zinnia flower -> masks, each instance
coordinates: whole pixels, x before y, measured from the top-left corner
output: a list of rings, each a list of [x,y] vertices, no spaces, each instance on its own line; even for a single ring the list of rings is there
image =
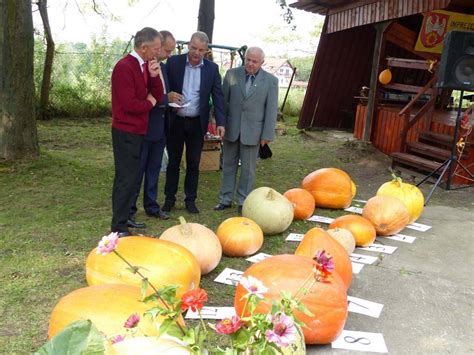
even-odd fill
[[[97,254],[107,255],[108,254],[116,249],[118,242],[119,237],[117,232],[113,232],[108,235],[109,236],[104,236],[98,244],[97,250]]]
[[[315,266],[315,277],[317,281],[325,281],[334,270],[334,264],[333,257],[324,250],[318,250],[313,258],[316,263]]]
[[[187,292],[183,295],[181,299],[182,303],[182,310],[185,311],[190,308],[193,312],[203,309],[204,303],[208,301],[208,296],[206,291],[200,288],[196,288],[198,289],[191,290]]]
[[[115,344],[124,340],[126,338],[122,335],[118,335],[116,336],[111,339],[111,343],[114,344]]]
[[[232,334],[239,330],[241,326],[241,321],[239,316],[232,316],[232,318],[226,318],[216,324],[215,330],[219,333],[222,334]]]
[[[252,276],[247,276],[249,277],[242,277],[240,281],[240,284],[248,290],[250,295],[251,294],[258,296],[256,297],[263,298],[264,293],[265,294],[268,290],[268,288],[264,286],[262,282],[256,278]]]
[[[272,317],[273,329],[268,329],[265,334],[267,341],[275,343],[279,347],[286,347],[290,345],[296,341],[297,330],[294,323],[293,318],[289,317],[283,313],[277,313]]]
[[[135,328],[138,324],[140,320],[140,316],[136,313],[133,314],[129,316],[129,317],[124,324],[124,327],[130,329]]]

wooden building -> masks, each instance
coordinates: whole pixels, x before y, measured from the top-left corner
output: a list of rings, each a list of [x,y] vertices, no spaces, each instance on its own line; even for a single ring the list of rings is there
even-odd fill
[[[294,8],[308,11],[326,16],[322,33],[298,124],[298,128],[323,127],[353,129],[356,138],[370,141],[379,150],[392,156],[393,164],[425,174],[438,168],[449,157],[453,140],[456,113],[450,98],[452,90],[436,88],[436,66],[441,54],[415,50],[415,46],[423,23],[424,16],[433,11],[444,10],[474,16],[474,0],[299,0],[289,5]],[[474,143],[470,135],[463,138],[468,140],[462,155],[463,165],[469,168],[470,173],[456,167],[450,173],[455,184],[474,184],[472,177],[474,170],[474,148],[470,149],[469,142]],[[379,73],[387,68],[391,69],[392,79],[388,85],[382,85],[378,80]],[[467,113],[472,121],[472,107]]]

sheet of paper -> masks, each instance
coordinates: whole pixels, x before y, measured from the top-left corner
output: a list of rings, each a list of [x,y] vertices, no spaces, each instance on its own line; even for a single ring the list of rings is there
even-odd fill
[[[383,308],[383,304],[378,303],[351,296],[347,296],[348,302],[348,311],[350,312],[357,313],[365,315],[376,318],[379,318]]]
[[[331,343],[333,349],[334,348],[352,350],[367,352],[389,353],[388,352],[384,339],[383,334],[379,333],[373,333],[357,331],[343,330],[340,336],[336,340]]]
[[[351,253],[350,256],[351,261],[359,263],[368,264],[372,264],[378,260],[378,258],[373,256],[364,255],[355,253]]]
[[[303,239],[304,235],[305,234],[291,233],[290,233],[285,240],[288,241],[295,241],[299,242]]]
[[[405,227],[407,228],[415,230],[422,232],[426,232],[428,230],[432,228],[432,226],[430,226],[423,224],[414,222],[414,223],[409,224]]]
[[[256,254],[246,259],[248,261],[253,262],[251,263],[256,263],[265,259],[272,256],[272,255],[264,253],[258,253],[260,254]]]
[[[306,220],[310,221],[323,223],[328,224],[332,223],[335,220],[332,218],[322,216],[314,215],[309,218]]]
[[[345,210],[345,211],[354,213],[358,214],[362,214],[362,211],[363,209],[359,207],[352,206],[343,210]]]
[[[378,252],[388,254],[393,254],[397,249],[397,247],[379,244],[371,244],[365,247],[358,247],[356,248],[362,250]]]
[[[402,234],[396,234],[392,236],[382,237],[380,238],[384,238],[398,241],[412,244],[416,239],[416,237],[406,235]]]
[[[172,103],[168,103],[168,106],[175,108],[184,108],[189,106],[190,104],[190,102],[188,102],[182,105],[180,105],[176,103],[170,102]]]
[[[224,307],[204,306],[201,310],[201,315],[203,319],[216,319],[218,320],[226,318],[230,318],[236,314],[234,307]],[[190,308],[184,317],[187,319],[199,319],[199,315],[197,311],[194,313]]]
[[[243,274],[243,271],[233,269],[229,268],[225,268],[214,280],[216,282],[234,286],[237,285],[241,278]]]
[[[359,274],[362,269],[363,269],[364,265],[364,264],[357,263],[353,262],[351,262],[352,264],[352,270],[353,274]]]
[[[367,203],[367,200],[355,199],[351,200],[354,202],[362,203],[363,204]]]

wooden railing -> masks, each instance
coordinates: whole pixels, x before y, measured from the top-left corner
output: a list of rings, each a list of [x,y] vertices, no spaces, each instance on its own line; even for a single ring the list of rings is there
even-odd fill
[[[400,116],[404,116],[403,128],[400,134],[401,137],[399,151],[404,153],[406,149],[406,144],[408,132],[415,124],[429,112],[433,112],[436,101],[437,95],[437,90],[435,86],[437,79],[436,73],[427,84],[423,87],[419,91],[413,98],[399,113]],[[423,94],[430,94],[430,98],[412,118],[412,110],[414,105],[420,98]]]

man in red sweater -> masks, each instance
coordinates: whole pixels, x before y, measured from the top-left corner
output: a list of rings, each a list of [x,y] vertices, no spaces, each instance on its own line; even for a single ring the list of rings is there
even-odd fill
[[[112,232],[118,232],[120,236],[130,236],[129,227],[144,227],[146,226],[128,219],[130,207],[133,201],[140,164],[141,147],[148,127],[149,112],[156,104],[162,100],[163,94],[160,65],[156,58],[159,57],[162,39],[160,33],[154,29],[146,27],[136,33],[134,40],[134,50],[115,64],[112,74],[112,137],[115,171],[112,195],[112,206],[113,214],[111,226]]]

